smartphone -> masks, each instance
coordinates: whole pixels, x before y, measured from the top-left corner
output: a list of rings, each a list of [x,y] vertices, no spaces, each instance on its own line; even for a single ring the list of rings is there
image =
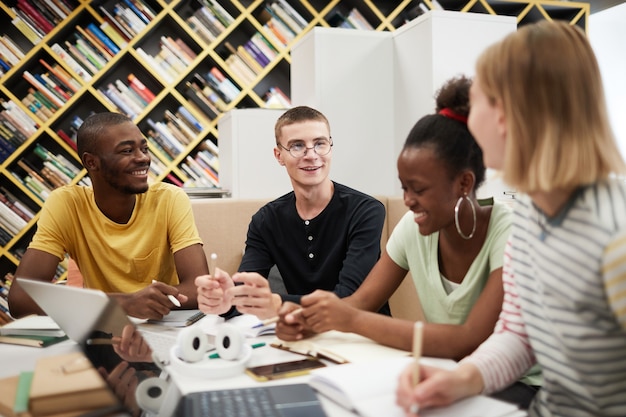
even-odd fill
[[[265,381],[296,376],[305,375],[312,369],[327,366],[317,358],[312,357],[308,357],[305,359],[273,364],[248,368],[246,369],[246,373],[255,379],[261,381]]]

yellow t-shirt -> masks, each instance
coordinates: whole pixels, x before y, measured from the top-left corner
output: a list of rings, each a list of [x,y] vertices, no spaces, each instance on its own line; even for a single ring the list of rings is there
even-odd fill
[[[195,224],[189,199],[182,189],[169,184],[159,183],[150,186],[146,193],[138,194],[133,212],[127,224],[119,224],[112,221],[103,214],[96,205],[92,188],[75,185],[61,187],[53,191],[45,202],[37,224],[37,230],[29,247],[47,252],[63,259],[66,252],[75,260],[84,278],[84,286],[108,292],[132,293],[150,284],[153,279],[174,285],[179,283],[173,256],[176,251],[198,243],[202,244]]]

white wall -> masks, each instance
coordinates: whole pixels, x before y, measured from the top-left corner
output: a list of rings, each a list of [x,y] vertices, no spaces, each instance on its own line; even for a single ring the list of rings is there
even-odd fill
[[[589,38],[599,63],[602,74],[610,119],[622,153],[626,158],[626,23],[626,4],[622,4],[590,15],[588,31]]]
[[[233,109],[226,113],[218,122],[219,137],[218,141],[219,151],[220,173],[219,177],[221,187],[230,191],[233,198],[276,198],[292,190],[291,183],[284,167],[280,166],[274,157],[273,150],[275,145],[274,128],[275,122],[285,110],[257,108],[248,109]]]

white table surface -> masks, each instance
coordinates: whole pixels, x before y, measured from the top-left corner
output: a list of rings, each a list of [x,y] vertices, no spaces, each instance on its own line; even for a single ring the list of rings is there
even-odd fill
[[[166,370],[175,389],[170,389],[163,403],[175,404],[182,395],[194,392],[216,389],[222,389],[269,385],[275,385],[307,382],[308,376],[300,376],[264,382],[257,381],[243,372],[235,376],[224,378],[211,378],[208,373],[205,378],[187,374],[167,365]],[[36,362],[40,357],[64,354],[81,350],[79,345],[69,340],[45,348],[41,348],[4,344],[0,343],[0,356],[1,360],[0,373],[0,378],[4,378],[17,375],[23,371],[34,370]],[[266,345],[252,350],[252,355],[246,367],[250,367],[301,359],[302,355],[271,347],[270,342],[274,340],[274,336],[260,336],[262,337],[246,338],[246,343],[252,344],[265,341]],[[358,415],[342,407],[326,397],[320,395],[320,400],[324,409],[329,417],[353,417]],[[151,331],[163,331],[174,335],[181,329],[151,324],[139,323],[139,328]],[[171,415],[167,409],[155,417],[167,417]],[[206,325],[206,320],[215,320],[209,316],[205,318],[197,324]],[[336,366],[330,362],[326,362],[328,366]],[[515,416],[525,416],[523,412]]]

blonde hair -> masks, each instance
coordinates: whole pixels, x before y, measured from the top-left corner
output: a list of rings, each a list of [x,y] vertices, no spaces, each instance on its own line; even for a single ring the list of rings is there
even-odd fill
[[[506,117],[507,133],[503,171],[503,181],[522,192],[550,191],[556,189],[569,189],[606,179],[611,173],[622,174],[626,169],[609,123],[600,72],[594,53],[583,31],[564,22],[543,21],[538,23],[524,26],[484,51],[477,61],[476,74],[487,97],[494,103],[501,103]]]

